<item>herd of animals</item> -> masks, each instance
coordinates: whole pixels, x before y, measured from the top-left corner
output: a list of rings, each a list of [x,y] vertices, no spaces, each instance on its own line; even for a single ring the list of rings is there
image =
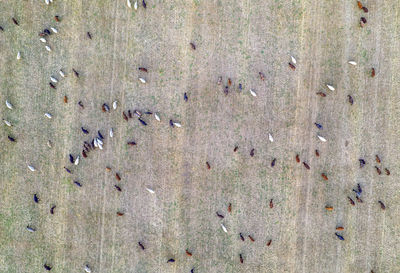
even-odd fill
[[[80,154],[66,154],[71,166],[78,166],[81,158],[86,158],[94,151],[103,149],[104,141],[107,135],[112,139],[114,135],[114,128],[109,128],[107,134],[98,129],[95,137],[83,142]],[[162,122],[159,113],[147,110],[129,109],[122,112],[122,118],[126,121],[132,119],[136,119],[142,126],[148,126],[148,118],[153,117],[158,122]],[[48,42],[48,38],[58,33],[57,28],[53,26],[43,29],[39,34],[39,41],[45,45],[45,49],[50,52],[52,49]],[[362,186],[359,182],[347,196],[350,205],[354,206],[358,203],[363,203],[362,194],[363,190]],[[223,79],[221,76],[216,79],[216,86],[226,95],[230,94],[232,87],[232,81],[229,77],[223,85]],[[50,75],[49,87],[53,89],[57,89],[57,84],[60,80],[68,77],[67,70],[60,69],[58,72],[59,76]],[[389,169],[383,165],[379,155],[375,155],[375,164],[372,164],[378,175],[390,175]],[[332,233],[340,240],[345,240],[345,227],[341,225],[337,225]],[[148,68],[142,66],[138,67],[139,73],[138,81],[143,84],[147,83],[146,76],[148,72]],[[103,112],[117,111],[119,105],[119,101],[113,101],[111,107],[106,103],[100,106]],[[293,159],[298,163],[303,165],[306,170],[310,170],[311,166],[304,160],[301,160],[300,154],[294,154]],[[247,237],[253,243],[256,239],[250,234],[244,234],[241,232],[237,234],[239,240],[245,241]],[[121,179],[121,173],[115,172],[115,176],[116,182],[114,186],[115,190],[122,191],[122,187],[118,183]],[[5,102],[6,107],[11,111],[6,114],[11,116],[15,107],[13,103],[8,98]],[[295,57],[290,56],[289,69],[296,71],[296,66],[297,62]],[[170,118],[169,125],[173,128],[181,128],[183,124]],[[8,134],[8,140],[14,145],[18,145],[18,139],[12,134]],[[130,138],[125,144],[133,148],[137,145],[136,140]],[[376,204],[384,211],[387,207],[382,200],[376,200]],[[358,0],[357,5],[364,13],[368,13],[368,9]],[[71,73],[78,79],[80,78],[80,72],[74,68],[70,68]],[[139,250],[146,251],[146,245],[144,241],[138,241]],[[365,159],[359,158],[359,168],[363,168],[368,164]],[[45,262],[43,266],[45,270],[51,271],[53,267],[52,263]],[[20,18],[11,17],[9,21],[18,27]],[[88,135],[92,132],[90,128],[81,127],[81,131],[84,135]],[[33,195],[33,202],[40,203],[41,201],[39,192]],[[238,263],[245,263],[244,254],[238,252]],[[365,27],[367,23],[366,17],[360,17],[360,27]],[[62,20],[61,16],[55,14],[54,18],[55,24],[60,24]],[[86,264],[82,267],[88,273],[92,272],[92,265]],[[26,228],[28,232],[37,232],[36,228],[28,224]],[[5,125],[12,128],[13,124],[8,119],[2,118]],[[56,205],[52,204],[49,213],[53,214],[57,213]],[[331,92],[335,91],[334,84],[326,84],[327,89]],[[65,171],[72,175],[74,170],[69,166],[64,166]],[[0,32],[8,31],[12,31],[12,27],[7,28],[0,25]],[[323,130],[323,125],[316,122],[314,123],[319,132]],[[174,257],[166,257],[166,263],[172,263],[176,261]],[[327,142],[326,138],[317,133],[317,138],[322,142]],[[263,72],[258,72],[260,81],[265,81],[265,76]],[[323,90],[315,93],[322,97],[326,97],[327,93]],[[35,172],[36,168],[32,163],[27,166],[30,171]],[[321,173],[322,180],[329,181],[327,173]],[[333,211],[334,207],[326,203],[325,209],[328,211]],[[216,216],[222,219],[225,217],[223,212],[217,211]],[[273,158],[270,164],[272,168],[277,164],[277,158]],[[249,93],[254,97],[257,97],[257,93],[253,89],[249,89]],[[351,106],[354,102],[353,97],[349,93],[348,101]],[[226,210],[228,214],[232,212],[232,204],[229,203]],[[212,164],[206,160],[205,166],[208,170],[212,168]],[[188,248],[184,251],[188,257],[194,255]],[[192,42],[188,45],[192,50],[196,50],[196,44]],[[83,187],[82,183],[77,180],[72,181],[78,187]],[[16,59],[19,60],[23,57],[23,52],[18,52]],[[188,94],[185,92],[183,96],[185,103],[189,100]],[[269,202],[270,209],[274,209],[274,203],[272,198]],[[270,246],[273,240],[270,238],[265,242],[266,246]],[[371,67],[371,72],[370,77],[375,77],[375,69]],[[240,93],[244,88],[240,82],[237,88]],[[50,119],[52,118],[52,113],[44,113],[44,116]],[[249,156],[253,157],[255,153],[254,148],[249,151]],[[70,103],[66,94],[63,100],[65,104]],[[77,104],[82,109],[86,108],[80,100]],[[268,138],[270,142],[274,142],[273,136],[268,133]],[[139,8],[137,0],[133,5],[135,11]],[[86,34],[88,39],[93,39],[92,33],[88,32]],[[142,0],[141,6],[146,10],[146,1]],[[154,190],[150,188],[145,189],[151,194],[155,194]],[[128,8],[132,8],[131,0],[127,0],[127,4]],[[351,60],[347,63],[356,67],[356,62]],[[47,144],[49,148],[53,147],[52,141],[48,140]],[[124,212],[116,211],[117,216],[124,216]],[[320,151],[315,149],[315,156],[320,157]],[[222,224],[220,224],[223,231],[228,232],[227,228]],[[236,145],[233,149],[234,154],[240,148]],[[112,167],[106,167],[106,172],[112,172]],[[53,0],[44,0],[47,5],[51,4]],[[194,273],[196,268],[191,268],[189,272]],[[371,269],[371,273],[375,272]]]

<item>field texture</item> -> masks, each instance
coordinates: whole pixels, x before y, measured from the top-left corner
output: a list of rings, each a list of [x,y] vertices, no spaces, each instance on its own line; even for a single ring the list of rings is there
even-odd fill
[[[0,6],[0,114],[13,125],[1,124],[0,135],[0,272],[45,272],[44,263],[52,267],[51,272],[83,272],[87,263],[93,273],[216,272],[270,272],[317,273],[400,272],[400,186],[399,182],[400,80],[400,6],[397,0],[363,2],[369,13],[359,9],[356,1],[318,0],[207,0],[148,0],[146,10],[140,1],[136,10],[127,6],[126,0],[55,0],[48,6],[44,1],[22,0],[1,0]],[[104,135],[103,149],[94,149],[82,158],[83,143],[97,137],[97,129]],[[121,112],[141,110],[146,127],[134,116],[125,122]],[[59,31],[45,37],[47,43],[42,43],[38,34],[52,26]],[[80,155],[79,165],[70,164],[68,154]],[[362,187],[361,202],[356,201],[357,182]],[[290,69],[291,54],[297,59],[296,70]],[[54,89],[49,86],[50,75],[58,79]],[[232,82],[227,96],[223,93],[229,77]],[[181,128],[169,126],[169,119],[182,124]],[[161,122],[149,115],[146,111],[160,114]],[[362,15],[368,21],[362,29],[359,23]],[[102,112],[104,102],[110,106],[110,112]],[[119,101],[116,111],[111,106],[113,101]],[[6,107],[5,100],[13,104],[13,110]],[[332,84],[336,91],[330,91],[325,84]],[[110,128],[114,128],[114,138],[108,135]],[[384,211],[379,204],[379,199],[387,206]],[[137,146],[128,146],[127,141],[135,141]],[[65,73],[65,79],[58,74],[61,68]],[[81,127],[88,129],[90,134],[83,134]],[[359,158],[367,162],[361,169]],[[115,172],[120,173],[121,181],[116,180]],[[324,129],[318,129],[313,122],[321,124]],[[351,60],[357,62],[356,67],[347,63]],[[353,106],[348,101],[348,94],[353,98]],[[139,71],[138,67],[145,67],[149,72]],[[28,169],[28,164],[37,169],[33,172]],[[27,225],[37,230],[29,233]],[[317,134],[328,140],[322,143]],[[376,162],[375,155],[379,155],[381,163]],[[371,68],[377,72],[371,78]],[[36,204],[34,194],[41,199]],[[356,203],[351,206],[348,196]]]

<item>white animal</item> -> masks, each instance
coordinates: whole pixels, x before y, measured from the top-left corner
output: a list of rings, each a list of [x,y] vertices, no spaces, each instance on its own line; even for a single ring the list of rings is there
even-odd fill
[[[327,84],[326,86],[327,86],[329,90],[334,91],[335,91],[335,88],[331,85]]]
[[[113,136],[113,128],[111,128],[109,132],[110,137],[112,138]]]
[[[8,126],[11,127],[12,126],[10,122],[4,119],[3,118],[4,123]]]
[[[45,0],[45,2],[48,6],[50,2],[49,1],[49,0]]]
[[[221,226],[224,232],[227,233],[227,230],[225,226],[221,223]]]
[[[296,59],[292,56],[291,55],[291,59],[294,65],[295,63],[296,65]]]
[[[58,33],[58,30],[56,28],[52,27],[51,26],[51,30],[55,33]]]
[[[354,61],[349,61],[348,63],[354,66],[356,66],[358,64]]]
[[[251,89],[250,88],[250,92],[252,96],[256,97],[257,96],[256,92]]]
[[[156,112],[154,115],[156,120],[159,121],[160,121],[160,118],[158,114]]]
[[[60,69],[59,74],[63,77],[65,77],[65,75],[63,71],[61,70]]]
[[[179,128],[183,127],[182,126],[180,123],[175,122],[173,123],[174,125],[175,126]]]
[[[45,46],[46,50],[50,52],[51,50],[50,46],[46,46],[48,45]]]
[[[102,139],[101,141],[99,138],[98,138],[96,138],[98,144],[103,145]]]
[[[9,102],[7,101],[9,100],[6,100],[6,104],[7,108],[12,109],[13,109],[13,105]]]
[[[86,271],[84,272],[91,273],[91,270],[89,266],[87,265],[86,264],[84,269]]]
[[[43,38],[40,38],[40,41],[44,43],[46,43],[47,42],[45,38],[41,37]]]
[[[51,119],[52,117],[53,116],[49,113],[45,113],[44,115],[48,118]]]
[[[324,137],[317,135],[319,139],[323,142],[326,142],[327,141]]]
[[[144,78],[140,78],[139,76],[139,80],[144,84],[146,83],[146,80]]]
[[[20,60],[21,58],[21,53],[19,51],[17,54],[17,60]]]
[[[33,172],[36,170],[33,166],[29,165],[28,166],[29,170],[31,170]]]
[[[50,76],[50,80],[55,83],[59,82],[58,81],[55,77]]]
[[[35,229],[31,228],[32,227],[27,226],[27,230],[30,232],[35,232]]]
[[[270,142],[273,142],[274,140],[271,134],[269,134],[269,138]]]
[[[138,6],[138,2],[136,0],[134,4],[134,9],[137,10]]]
[[[129,0],[127,0],[127,5],[130,9],[131,7],[131,1]]]
[[[79,160],[80,158],[78,155],[74,162],[75,165],[78,165],[79,164]]]
[[[146,190],[151,193],[154,194],[155,192],[151,189],[146,187]]]
[[[117,108],[118,102],[116,101],[114,101],[112,105],[114,110],[118,109]]]
[[[48,139],[47,146],[50,148],[52,148],[52,142],[49,140]]]

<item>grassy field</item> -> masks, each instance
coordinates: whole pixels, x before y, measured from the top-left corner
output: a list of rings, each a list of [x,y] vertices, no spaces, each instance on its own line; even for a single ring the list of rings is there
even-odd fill
[[[2,0],[0,6],[0,84],[1,117],[11,122],[12,128],[2,124],[0,135],[0,272],[45,272],[44,262],[52,266],[51,272],[84,272],[84,264],[89,264],[93,272],[149,273],[158,272],[193,272],[328,272],[400,272],[400,185],[397,179],[399,171],[400,91],[400,7],[396,0],[364,2],[370,12],[365,13],[357,7],[357,1],[275,0],[221,1],[183,0],[179,1],[147,0],[147,10],[140,3],[137,11],[128,8],[125,0],[69,1],[56,0],[48,6],[42,1],[25,0],[20,1]],[[96,136],[98,129],[105,135],[104,149],[92,151],[75,166],[69,163],[68,154],[79,155],[83,143]],[[153,116],[145,115],[146,127],[134,117],[127,122],[121,116],[127,109],[158,112],[161,118],[159,123]],[[38,35],[44,28],[57,27],[58,33],[45,38],[52,51],[47,52]],[[351,206],[346,196],[355,197],[353,190],[359,182],[363,188],[362,203]],[[105,113],[100,109],[103,103],[110,105],[117,99],[118,109]],[[58,77],[57,90],[48,87],[51,75]],[[344,226],[342,242],[335,236],[336,226]],[[296,71],[289,69],[290,54],[297,58]],[[228,96],[222,91],[229,77],[233,83]],[[309,171],[295,161],[296,154],[311,167]],[[170,128],[169,119],[182,123],[182,128]],[[365,28],[358,26],[361,15],[368,19]],[[359,157],[367,161],[365,168],[359,167]],[[379,208],[378,199],[386,203],[386,211]],[[6,99],[14,105],[13,111],[5,107]],[[41,201],[37,205],[32,198],[36,192]],[[17,143],[8,142],[7,135],[17,138]],[[114,178],[115,171],[122,175],[120,183]],[[64,79],[57,74],[60,68],[67,74]],[[114,127],[114,137],[110,138],[106,132]],[[317,133],[328,139],[325,143],[318,140]],[[313,122],[321,123],[325,127],[319,131]],[[125,144],[132,140],[138,143],[134,148]],[[89,136],[82,133],[81,126],[89,129]],[[332,92],[325,87],[328,83],[337,89]],[[147,247],[143,252],[138,245],[139,240]],[[354,105],[348,103],[347,95],[353,96]],[[34,227],[36,232],[27,232],[26,225]],[[138,71],[139,66],[148,68],[148,73]],[[369,76],[372,66],[376,71],[376,77]],[[32,165],[38,170],[32,173],[26,165]],[[80,72],[80,78],[74,77],[73,68]],[[140,83],[137,77],[145,77],[147,84]],[[223,85],[217,85],[218,76],[223,77]],[[249,88],[257,92],[257,98],[250,95]],[[325,211],[325,205],[334,206],[333,211]],[[265,73],[265,81],[260,80],[259,71]],[[320,91],[328,94],[324,98],[315,94]],[[381,164],[375,162],[376,153],[381,157]],[[122,193],[113,188],[116,183],[122,188]],[[185,254],[186,248],[194,254],[191,258]],[[383,175],[378,175],[374,167],[379,166]],[[329,181],[322,180],[321,173],[327,174]],[[357,66],[348,65],[349,60],[357,61]],[[226,210],[230,202],[233,208],[231,214]],[[222,220],[216,216],[217,211],[226,217]],[[54,21],[54,15],[60,15],[61,22]],[[51,120],[43,115],[47,112],[54,116]],[[54,142],[52,149],[47,146],[47,140]],[[146,187],[154,189],[155,195],[146,191]],[[19,26],[12,23],[12,16],[18,20]],[[80,181],[82,188],[77,187],[72,181]],[[239,232],[245,236],[245,242],[240,241]],[[183,98],[184,91],[189,95],[186,103]],[[383,168],[389,168],[391,175],[387,176]],[[196,44],[196,51],[190,47],[189,42]],[[227,227],[227,234],[222,230],[221,223]],[[64,166],[71,169],[72,174],[65,172]],[[79,100],[85,105],[83,110],[78,105]],[[267,140],[270,132],[275,142]],[[49,209],[56,204],[53,216]],[[269,165],[276,157],[276,166]],[[176,263],[166,263],[172,257]],[[239,262],[240,253],[245,263]],[[68,95],[68,104],[62,101]]]

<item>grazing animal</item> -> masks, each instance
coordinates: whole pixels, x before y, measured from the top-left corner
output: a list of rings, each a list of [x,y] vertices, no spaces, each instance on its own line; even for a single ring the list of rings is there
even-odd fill
[[[50,52],[51,51],[51,47],[47,45],[46,44],[45,49]]]
[[[53,214],[54,214],[54,210],[56,207],[56,205],[53,205],[50,209],[50,213]]]
[[[354,61],[348,61],[348,63],[354,66],[355,66],[358,64]]]
[[[207,169],[211,169],[211,167],[209,163],[210,162],[206,162]]]
[[[299,163],[300,163],[300,159],[298,153],[295,158],[296,158],[296,162]]]
[[[221,223],[221,227],[226,234],[227,232],[227,230],[225,226]]]
[[[28,225],[27,227],[26,227],[29,232],[35,232],[36,230],[36,229]]]
[[[117,173],[116,172],[115,176],[118,181],[121,181],[121,178],[119,174]]]
[[[35,192],[34,197],[34,201],[35,203],[39,203],[40,201],[40,200],[37,194]]]
[[[320,156],[319,152],[316,148],[315,153],[315,154],[318,158]]]
[[[175,262],[175,259],[172,258],[168,260],[167,263],[170,263]]]
[[[12,16],[12,20],[15,25],[19,26],[19,24],[17,20],[13,17]]]
[[[274,208],[273,199],[270,199],[269,205],[272,210],[273,206]]]
[[[87,154],[86,154],[85,150],[82,150],[82,156],[85,158],[87,158]]]
[[[324,173],[321,174],[321,175],[324,180],[328,180],[328,178],[326,174]]]
[[[139,69],[138,67],[139,71],[146,72],[148,72],[148,69],[143,67],[139,67]]]
[[[55,85],[51,82],[49,82],[50,87],[54,89],[57,89]]]
[[[123,113],[123,117],[127,122],[128,120],[128,118],[126,114],[125,113],[124,111]]]
[[[14,142],[16,142],[16,139],[14,137],[8,136],[9,141]]]
[[[255,152],[255,151],[254,147],[250,152],[250,156],[253,157]]]
[[[386,168],[384,169],[386,173],[386,175],[390,175],[390,171]]]
[[[58,33],[58,30],[56,28],[52,27],[50,28],[54,33]]]
[[[217,85],[221,85],[222,83],[222,76],[219,76],[218,78]]]
[[[350,95],[348,95],[348,100],[351,105],[353,105],[353,101],[354,103],[352,96]]]
[[[218,213],[220,212],[216,212],[216,214],[219,218],[223,219],[225,217],[222,215]]]
[[[44,268],[48,271],[50,271],[52,268],[50,265],[46,264],[44,264]]]
[[[65,73],[61,70],[60,69],[59,74],[64,78],[65,77]]]
[[[229,94],[229,87],[227,86],[225,86],[224,90],[224,94],[227,95]]]
[[[146,189],[149,193],[154,194],[155,192],[155,191],[151,189],[146,187]]]
[[[326,97],[326,94],[322,92],[317,92],[316,94],[321,96],[322,97]]]
[[[105,103],[102,105],[102,111],[105,112],[109,112],[110,110],[109,106]]]
[[[288,64],[290,68],[294,71],[295,71],[296,67],[295,65],[290,62]]]
[[[98,136],[102,141],[104,138],[100,131],[98,129]]]
[[[145,248],[143,244],[144,243],[138,242],[138,245],[142,248],[140,249],[145,250]]]
[[[85,134],[89,134],[89,131],[83,127],[81,127],[82,132]]]
[[[229,77],[227,82],[228,86],[231,86],[232,85],[232,81]]]
[[[238,150],[238,146],[235,146],[233,151],[236,152]]]
[[[146,9],[147,5],[145,1],[146,0],[142,0],[143,7]]]
[[[194,43],[192,42],[191,41],[190,45],[193,50],[196,50],[196,47]]]
[[[276,162],[276,158],[274,158],[271,163],[271,167],[274,167]]]
[[[188,101],[188,97],[186,91],[184,94],[184,101],[188,102],[186,101]]]
[[[106,171],[110,172],[111,171],[111,167],[106,167]]]
[[[345,229],[341,226],[337,227],[336,228],[337,231],[341,231]]]
[[[60,22],[60,17],[57,15],[55,15],[54,18],[56,22]]]
[[[4,123],[8,126],[11,127],[12,125],[10,122],[4,119],[3,118]]]
[[[344,237],[337,233],[334,234],[337,236],[338,240],[339,239],[343,241],[344,241]]]
[[[356,197],[357,202],[362,203],[363,203],[363,201],[357,194]]]
[[[377,170],[378,175],[381,175],[381,171],[379,167],[375,166],[376,172]]]
[[[117,108],[118,102],[116,101],[115,100],[112,104],[113,109],[116,110]]]
[[[328,141],[323,137],[319,135],[316,136],[320,139],[318,140],[322,140],[320,141],[324,142]]]
[[[327,88],[331,91],[335,91],[335,89],[332,85],[328,84],[326,84]]]
[[[314,123],[317,128],[319,129],[323,129],[323,126],[321,124],[315,123]]]
[[[270,142],[274,142],[274,140],[271,134],[270,133],[268,134],[269,140]]]
[[[64,166],[64,168],[67,172],[71,174],[72,173],[71,170],[70,170]]]
[[[32,172],[36,171],[36,170],[33,166],[29,165],[28,166],[29,170],[33,171]]]
[[[333,209],[333,207],[331,206],[325,206],[325,209],[329,211],[332,211]]]
[[[128,118],[132,118],[132,115],[131,110],[128,110]],[[139,115],[139,117],[140,117],[140,116]]]
[[[147,123],[143,120],[140,118],[137,119],[142,123],[140,124],[144,124],[142,125],[147,126]]]
[[[73,164],[74,162],[74,158],[70,153],[69,155],[69,160],[71,161],[69,162]]]
[[[230,214],[232,210],[232,205],[233,204],[229,203],[228,208],[229,209],[227,209]]]
[[[310,170],[310,166],[305,162],[303,162],[304,167],[308,170]]]
[[[255,97],[257,96],[256,92],[254,90],[250,89],[249,91],[252,96]]]
[[[192,253],[188,251],[188,249],[185,250],[187,251],[185,251],[187,256],[190,256],[188,257],[192,256]]]
[[[376,157],[376,161],[377,163],[381,163],[381,160],[379,156],[377,154]]]
[[[73,183],[79,187],[82,187],[82,184],[77,181],[73,181],[75,182]]]
[[[79,100],[78,105],[82,108],[80,109],[84,109],[84,106],[81,100],[80,102]]]
[[[364,7],[362,8],[365,13],[368,13],[368,8]]]
[[[348,196],[349,197],[347,197],[350,203],[350,204],[354,206],[355,204],[355,203],[352,198]]]
[[[375,69],[373,68],[371,68],[371,76],[372,78],[375,77]]]
[[[154,115],[156,120],[160,122],[161,120],[158,114],[156,112]]]
[[[248,235],[248,236],[250,240],[250,241],[254,242],[256,240],[250,235]]]
[[[136,142],[132,141],[131,141],[127,143],[129,146],[135,146],[136,144]]]
[[[141,83],[145,84],[146,82],[147,81],[143,78],[140,77],[138,78]]]
[[[357,1],[357,4],[359,8],[360,9],[364,8],[363,7],[362,3],[359,1]]]
[[[114,185],[116,189],[120,192],[123,190],[117,185]]]
[[[360,168],[364,167],[366,163],[364,159],[359,159],[360,164]]]
[[[90,32],[87,32],[87,35],[89,39],[92,39],[92,36]]]
[[[242,91],[243,87],[242,89],[242,84],[240,82],[238,86],[239,92]]]
[[[267,243],[267,244],[265,245],[270,246],[272,242],[272,239],[270,239]]]
[[[50,80],[55,83],[59,82],[58,81],[57,78],[56,78],[52,76],[50,76]]]
[[[118,211],[117,214],[119,216],[123,216],[125,214],[123,213]]]
[[[80,76],[79,72],[77,71],[73,68],[72,69],[76,77],[79,78]]]
[[[134,110],[135,115],[139,118],[143,115],[142,114],[139,110]]]
[[[265,75],[261,72],[259,72],[260,79],[263,81],[265,80]]]
[[[4,29],[1,25],[0,27],[0,31],[4,31]]]
[[[66,96],[65,95],[63,101],[64,99],[64,103],[68,103],[68,97]]]
[[[242,241],[246,241],[245,240],[243,236],[242,233],[239,233],[240,238]]]
[[[378,201],[378,202],[380,205],[382,210],[385,210],[386,208],[386,207],[382,201]]]
[[[90,273],[91,273],[91,267],[90,269],[89,265],[85,265],[85,269],[84,267],[85,272]]]
[[[243,259],[242,254],[239,254],[240,262],[241,263],[243,264],[244,260]]]

